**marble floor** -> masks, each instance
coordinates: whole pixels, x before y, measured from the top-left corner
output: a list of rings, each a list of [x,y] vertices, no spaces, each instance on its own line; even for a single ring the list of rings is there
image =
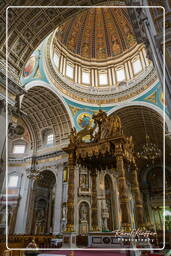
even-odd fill
[[[93,250],[95,251],[81,250],[72,251],[66,250],[60,250],[58,251],[54,250],[56,251],[43,252],[38,256],[52,256],[56,255],[61,256],[128,256],[131,254],[124,252],[108,251],[97,251]]]

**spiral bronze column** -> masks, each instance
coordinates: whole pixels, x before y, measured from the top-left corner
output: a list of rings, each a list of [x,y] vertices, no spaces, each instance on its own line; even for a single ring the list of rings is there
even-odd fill
[[[98,231],[98,218],[97,203],[97,183],[96,185],[97,181],[96,182],[97,175],[97,171],[93,171],[95,170],[91,171],[92,183],[92,201],[91,208],[92,224],[92,231]]]
[[[67,209],[67,219],[66,232],[73,232],[74,230],[74,174],[75,166],[74,155],[73,153],[69,153],[68,166],[69,179],[68,180],[68,192]]]
[[[138,170],[136,165],[134,161],[131,165],[131,189],[134,196],[135,202],[136,218],[136,223],[138,228],[142,228],[144,226],[143,209],[143,205],[142,198],[139,185],[137,171]]]
[[[129,206],[128,189],[125,173],[124,164],[123,154],[122,151],[116,153],[116,166],[118,173],[118,181],[119,195],[121,214],[121,228],[122,228],[127,231],[129,231],[131,228],[131,214]],[[120,150],[122,147],[120,144],[119,146]]]

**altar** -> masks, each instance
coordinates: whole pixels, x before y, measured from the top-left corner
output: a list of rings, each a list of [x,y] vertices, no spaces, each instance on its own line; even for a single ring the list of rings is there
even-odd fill
[[[118,228],[117,222],[122,230],[126,231],[130,231],[133,227],[140,228],[144,227],[143,205],[138,178],[138,169],[137,167],[132,136],[125,136],[119,116],[108,116],[101,110],[97,113],[93,114],[92,118],[94,122],[94,126],[92,129],[86,128],[78,132],[73,128],[71,132],[69,145],[63,149],[68,155],[68,164],[67,166],[69,175],[68,184],[67,213],[67,220],[66,229],[64,233],[64,243],[73,248],[76,241],[76,235],[81,234],[88,235],[88,248],[133,248],[126,236],[124,241],[111,232],[102,232]],[[79,174],[79,184],[82,188],[78,190],[78,196],[81,203],[76,204],[75,195],[76,188],[75,177],[76,173]],[[89,140],[87,141],[87,135],[89,135]],[[79,205],[79,212],[76,211]],[[82,196],[86,197],[86,200],[81,197]]]

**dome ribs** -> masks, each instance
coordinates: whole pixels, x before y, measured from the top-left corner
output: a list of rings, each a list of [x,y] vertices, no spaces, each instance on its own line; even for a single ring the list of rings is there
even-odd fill
[[[67,21],[62,25],[59,26],[59,33],[57,33],[57,41],[62,44],[66,50],[69,50],[70,54],[74,53],[77,58],[79,56],[88,59],[100,61],[113,58],[120,55],[124,52],[135,46],[136,41],[131,23],[128,17],[127,9],[121,8],[112,7],[106,8],[97,7],[93,8],[84,9],[77,15]]]
[[[86,12],[86,13],[83,19],[84,19],[82,24],[81,27],[79,35],[77,42],[76,53],[79,54],[81,53],[81,47],[83,36],[83,34],[86,22],[88,16],[88,12]]]
[[[103,9],[101,10],[102,12],[103,21],[104,25],[105,39],[106,43],[107,53],[108,57],[109,57],[113,56],[111,54],[111,50],[109,41],[107,28],[106,23],[105,17],[104,14],[104,10]]]
[[[92,35],[92,58],[95,58],[96,54],[95,43],[96,43],[95,34],[95,25],[96,17],[96,13],[95,11],[94,16],[93,28]]]
[[[81,47],[80,52],[83,57],[92,58],[92,49],[93,45],[92,41],[92,37],[94,26],[94,17],[95,9],[92,9],[87,11],[87,15],[86,20],[84,26],[81,42]]]
[[[68,26],[66,30],[65,34],[63,38],[63,42],[62,43],[66,45],[71,31],[71,29],[73,25],[75,18],[72,18],[71,22],[68,22]]]
[[[118,37],[120,41],[120,45],[121,45],[123,50],[126,50],[127,48],[126,43],[125,45],[125,40],[122,33],[120,29],[120,25],[119,27],[118,22],[115,17],[113,12],[113,8],[111,9],[109,9],[112,17],[113,19],[113,21],[117,29],[117,31],[119,35],[119,37]],[[117,11],[116,9],[115,12]]]

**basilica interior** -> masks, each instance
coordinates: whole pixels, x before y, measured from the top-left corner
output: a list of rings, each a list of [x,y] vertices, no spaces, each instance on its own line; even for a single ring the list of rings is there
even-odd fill
[[[171,72],[171,49],[170,26],[171,1],[155,1],[156,8],[153,1],[125,1],[75,0],[68,9],[69,2],[61,0],[57,5],[55,1],[43,1],[3,0],[1,5],[2,15],[0,23],[1,38],[0,45],[0,150],[1,157],[0,176],[0,229],[2,256],[22,256],[25,248],[36,244],[37,248],[75,248],[118,249],[116,255],[153,255],[151,248],[159,249],[158,255],[163,255],[162,250],[171,248],[171,92],[170,82]],[[149,240],[127,240],[130,233],[137,230],[143,234],[150,232]],[[137,251],[119,252],[123,248],[149,248],[149,254]],[[24,255],[39,255],[33,252]],[[10,253],[5,247],[13,249]],[[5,31],[5,21],[8,25]]]

